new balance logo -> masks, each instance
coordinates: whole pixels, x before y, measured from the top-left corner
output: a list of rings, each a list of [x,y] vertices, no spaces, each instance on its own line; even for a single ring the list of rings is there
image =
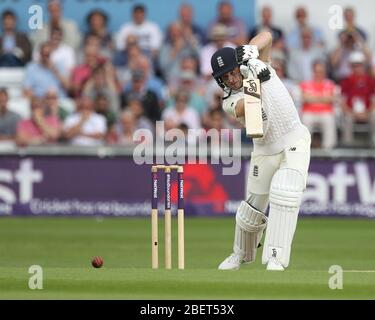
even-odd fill
[[[223,67],[224,66],[224,62],[221,56],[217,57],[217,60],[219,67]]]
[[[265,121],[268,119],[267,115],[263,109],[262,107],[262,120]]]
[[[256,164],[253,169],[253,175],[254,177],[258,177],[258,172],[259,174],[258,170],[258,166]]]
[[[296,147],[293,147],[288,150],[290,151],[296,151]]]
[[[272,257],[276,258],[277,254],[277,252],[275,248],[273,248],[272,251]]]

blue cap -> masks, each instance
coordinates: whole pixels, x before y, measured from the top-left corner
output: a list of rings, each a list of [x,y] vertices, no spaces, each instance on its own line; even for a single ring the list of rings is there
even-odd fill
[[[236,57],[236,53],[235,49],[229,47],[225,47],[216,51],[213,55],[211,59],[211,64],[213,72],[212,75],[215,79],[222,76],[224,74],[236,68],[238,65]]]

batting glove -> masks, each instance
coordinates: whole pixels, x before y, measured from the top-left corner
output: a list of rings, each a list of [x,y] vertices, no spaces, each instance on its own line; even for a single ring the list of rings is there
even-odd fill
[[[259,54],[257,46],[253,45],[241,45],[243,46],[238,46],[236,49],[236,58],[238,63],[241,64],[249,60],[250,59],[255,59],[259,57]]]
[[[250,72],[254,75],[259,79],[261,83],[270,79],[271,74],[266,64],[262,61],[258,59],[249,59],[247,63],[247,66]]]

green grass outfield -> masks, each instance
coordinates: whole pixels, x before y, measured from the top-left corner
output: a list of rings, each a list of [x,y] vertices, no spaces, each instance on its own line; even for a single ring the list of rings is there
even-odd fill
[[[244,266],[238,271],[217,271],[217,265],[231,252],[234,224],[234,218],[185,218],[186,269],[182,271],[176,269],[169,271],[163,269],[163,218],[159,224],[161,269],[151,270],[150,220],[146,218],[108,218],[104,219],[86,218],[0,218],[0,299],[375,299],[375,220],[316,218],[303,218],[299,220],[293,248],[290,267],[284,272],[267,272],[261,262],[261,249],[256,263]],[[29,290],[28,285],[29,275],[28,268],[32,265],[42,265],[44,274],[43,290]],[[343,290],[330,290],[327,284],[331,275],[327,272],[331,265],[339,265],[344,269]],[[96,269],[90,266],[91,257],[99,255],[104,258],[104,268]],[[173,265],[177,265],[176,223],[174,219],[173,250]]]

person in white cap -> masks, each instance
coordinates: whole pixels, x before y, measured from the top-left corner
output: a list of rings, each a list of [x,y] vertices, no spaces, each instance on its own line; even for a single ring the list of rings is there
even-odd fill
[[[349,57],[351,72],[348,77],[344,78],[340,83],[343,97],[341,106],[343,115],[343,144],[351,146],[354,142],[354,123],[370,123],[371,142],[375,146],[375,118],[374,113],[375,103],[374,94],[375,90],[374,79],[368,74],[366,66],[366,58],[362,51],[354,51]]]

